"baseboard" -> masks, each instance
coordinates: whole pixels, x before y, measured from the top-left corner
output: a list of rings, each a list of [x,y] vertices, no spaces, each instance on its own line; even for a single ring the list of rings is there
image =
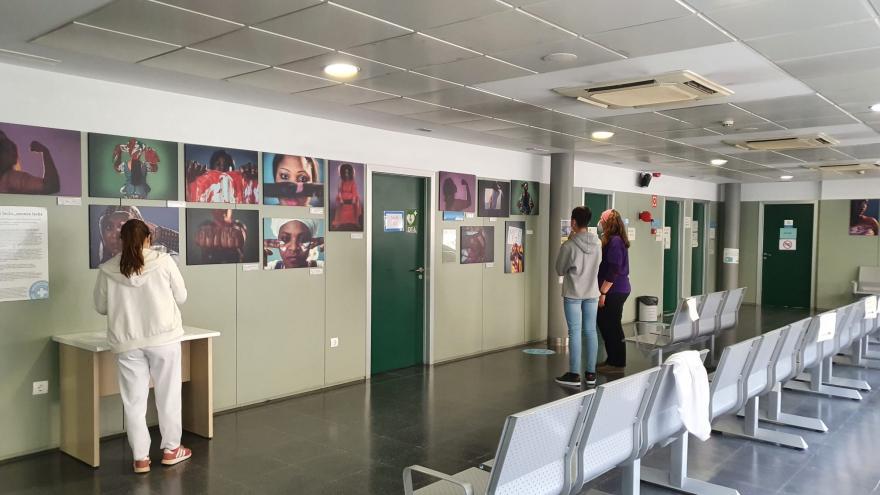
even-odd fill
[[[445,359],[436,361],[429,366],[436,366],[443,365],[468,359],[487,355],[501,352],[513,349],[528,347],[537,344],[546,344],[546,338],[530,341],[509,346],[505,346],[486,350],[482,350],[477,352]]]

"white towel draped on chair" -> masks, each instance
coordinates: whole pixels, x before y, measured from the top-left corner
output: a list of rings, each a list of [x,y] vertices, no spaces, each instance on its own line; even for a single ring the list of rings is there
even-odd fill
[[[679,412],[687,431],[703,442],[711,436],[711,424],[709,412],[710,406],[710,396],[708,376],[698,351],[690,350],[677,353],[668,358],[667,363],[673,365],[673,375],[675,379],[675,388],[679,406]]]

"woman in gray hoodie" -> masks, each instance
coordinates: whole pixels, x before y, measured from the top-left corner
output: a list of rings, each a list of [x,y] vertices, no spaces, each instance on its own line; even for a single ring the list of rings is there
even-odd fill
[[[575,207],[571,215],[571,233],[568,239],[561,247],[556,260],[556,273],[563,278],[563,306],[569,334],[569,371],[556,379],[558,383],[571,386],[581,386],[581,371],[584,375],[584,383],[591,386],[596,383],[596,365],[598,349],[596,322],[599,293],[597,277],[602,255],[601,243],[596,233],[589,232],[587,227],[593,215],[588,207]],[[582,352],[582,339],[585,346]]]

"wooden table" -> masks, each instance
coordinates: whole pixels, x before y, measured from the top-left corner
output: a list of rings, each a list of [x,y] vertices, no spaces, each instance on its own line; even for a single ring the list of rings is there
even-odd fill
[[[100,463],[100,415],[99,398],[119,393],[116,358],[110,349],[106,330],[54,336],[52,340],[59,343],[60,377],[61,435],[60,450],[94,467],[98,467]],[[219,332],[192,327],[184,327],[185,333],[182,339],[182,411],[183,429],[206,438],[213,438],[213,397],[212,338],[219,336]]]

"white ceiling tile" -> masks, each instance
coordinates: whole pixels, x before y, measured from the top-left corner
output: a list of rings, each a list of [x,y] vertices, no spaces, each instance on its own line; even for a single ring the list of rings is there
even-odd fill
[[[797,129],[819,127],[841,125],[857,123],[856,121],[840,111],[839,115],[820,117],[811,117],[788,120],[777,120],[776,123],[789,129]]]
[[[146,0],[117,0],[77,20],[91,25],[157,40],[182,45],[188,45],[240,28],[238,24],[186,11]]]
[[[75,24],[69,24],[34,40],[34,43],[59,49],[99,56],[132,63],[177,49],[175,45],[151,41],[140,38],[119,34],[104,30]]]
[[[354,81],[389,74],[400,70],[387,65],[369,61],[364,59],[340,53],[329,53],[283,65],[282,67],[291,70],[319,77],[325,77],[332,80],[334,78],[324,73],[324,68],[328,65],[336,63],[346,63],[355,65],[360,69],[359,73],[353,78],[344,81]]]
[[[291,93],[333,85],[337,83],[323,79],[276,68],[271,68],[230,78],[228,80],[235,83],[239,83],[279,92]]]
[[[766,121],[747,112],[727,104],[714,104],[680,109],[664,110],[659,113],[689,122],[695,127],[721,127],[721,122],[728,120],[733,121],[735,127],[743,127],[755,123],[765,123]]]
[[[607,32],[589,36],[594,41],[633,57],[637,57],[687,49],[722,43],[727,43],[731,41],[728,37],[695,15],[691,15]]]
[[[665,131],[654,131],[651,133],[657,136],[668,139],[682,139],[712,136],[718,135],[717,133],[703,128],[697,129],[689,129]]]
[[[409,31],[328,3],[324,3],[259,24],[259,28],[332,48],[343,49],[405,34]]]
[[[410,118],[440,124],[450,124],[469,121],[480,120],[483,118],[482,117],[472,114],[455,110],[447,109],[440,109],[422,113],[406,115]]]
[[[403,96],[408,96],[451,88],[456,86],[455,85],[432,78],[409,72],[397,72],[390,74],[358,81],[357,85],[363,87],[396,94]]]
[[[482,57],[476,57],[443,64],[422,67],[414,70],[420,73],[466,85],[502,80],[531,75],[531,72],[513,66],[493,59]]]
[[[875,159],[880,158],[880,143],[873,143],[854,146],[842,146],[836,148],[842,152],[859,159]]]
[[[365,13],[417,30],[421,30],[470,19],[507,9],[504,5],[494,0],[337,0],[338,3]]]
[[[880,48],[871,48],[842,54],[835,54],[778,63],[782,68],[797,78],[805,79],[826,77],[830,75],[840,75],[877,69],[880,58]]]
[[[793,158],[778,153],[761,151],[754,151],[750,152],[732,154],[729,156],[765,165],[774,165],[800,163],[799,161]]]
[[[576,67],[598,64],[621,59],[621,57],[607,50],[580,38],[569,37],[560,40],[507,50],[489,54],[495,57],[532,70],[541,73]],[[576,60],[568,62],[553,62],[541,60],[544,56],[553,53],[571,53],[577,56]]]
[[[845,154],[837,151],[832,148],[821,148],[817,149],[811,149],[789,150],[779,153],[807,162],[811,162],[830,161],[834,162],[852,160]]]
[[[432,39],[420,34],[414,33],[348,49],[347,52],[373,60],[409,69],[430,65],[446,63],[478,56],[474,52]]]
[[[571,35],[521,13],[509,10],[474,19],[428,30],[426,32],[431,35],[484,53],[490,53],[563,39]]]
[[[246,24],[253,24],[296,11],[320,3],[322,0],[276,0],[242,1],[194,0],[163,0],[164,2],[199,12]]]
[[[455,127],[482,132],[507,128],[511,127],[509,123],[493,119],[482,119],[478,120],[462,122],[452,124]]]
[[[354,105],[393,98],[394,96],[383,93],[348,85],[341,84],[333,86],[317,89],[296,93],[297,96],[301,96],[348,105]]]
[[[763,0],[758,2],[736,3],[729,7],[713,10],[707,15],[735,35],[745,40],[782,33],[809,30],[826,25],[872,18],[863,0],[834,0],[832,5],[826,0]]]
[[[673,0],[551,0],[525,6],[525,10],[580,34],[585,35],[669,19],[690,14],[688,10]]]
[[[751,40],[748,44],[772,60],[777,61],[818,56],[880,46],[880,27],[872,20],[865,20],[852,23],[825,27]]]
[[[363,108],[379,112],[395,115],[405,115],[428,112],[437,109],[437,106],[405,98],[395,98],[391,99],[377,101],[356,105],[360,108]]]
[[[691,129],[702,126],[695,125],[664,116],[653,112],[646,112],[642,113],[614,116],[612,117],[605,117],[595,120],[627,129],[644,132],[663,131],[686,129]]]
[[[739,6],[756,3],[764,0],[687,0],[687,3],[692,7],[702,12],[709,12],[713,10],[735,6]]]
[[[244,28],[195,45],[193,47],[216,53],[270,65],[278,65],[315,56],[330,51],[326,49],[281,36],[264,32],[249,28]]]
[[[248,62],[236,60],[221,56],[185,48],[180,50],[166,54],[140,62],[140,64],[161,69],[176,71],[212,79],[223,79],[264,68],[267,66]]]
[[[485,92],[463,87],[455,87],[449,89],[414,95],[413,98],[422,101],[458,108],[465,108],[474,105],[490,104],[510,101]]]
[[[772,121],[788,121],[800,119],[837,116],[843,114],[829,103],[813,94],[807,94],[759,101],[738,103],[738,106]]]

